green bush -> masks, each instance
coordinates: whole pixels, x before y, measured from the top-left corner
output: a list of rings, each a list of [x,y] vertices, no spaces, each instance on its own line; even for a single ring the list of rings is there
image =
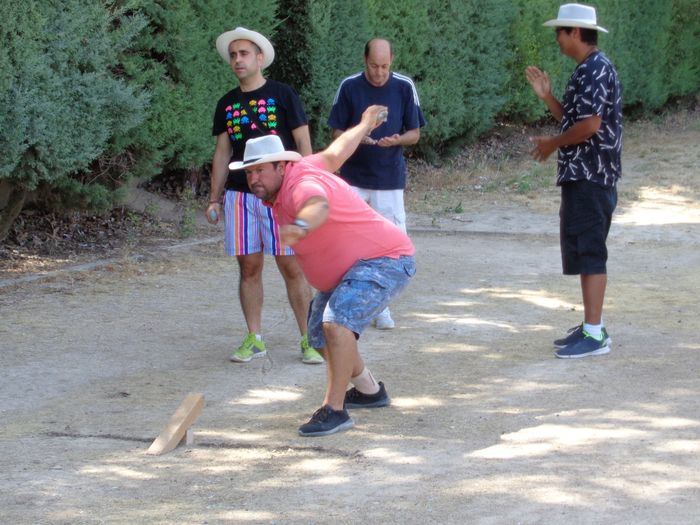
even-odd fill
[[[116,72],[119,55],[147,23],[142,16],[126,16],[118,9],[110,10],[101,4],[86,0],[52,0],[41,2],[30,0],[6,0],[0,22],[0,40],[3,44],[1,78],[0,106],[10,109],[0,119],[0,179],[5,179],[13,188],[8,206],[0,213],[0,239],[4,239],[28,192],[44,187],[55,188],[63,193],[58,202],[65,207],[108,207],[110,200],[105,197],[109,192],[105,181],[81,177],[80,173],[108,149],[112,138],[136,127],[144,120],[147,96],[124,81]]]
[[[208,164],[215,146],[210,127],[217,98],[236,85],[235,75],[216,53],[214,42],[219,33],[240,25],[262,32],[275,43],[277,57],[268,75],[293,86],[300,94],[309,117],[314,148],[324,147],[330,137],[326,123],[334,95],[342,78],[363,69],[363,48],[367,39],[378,36],[392,40],[395,52],[394,69],[414,78],[427,123],[416,151],[428,156],[446,152],[451,145],[474,140],[500,118],[530,123],[548,114],[523,77],[526,65],[538,65],[551,75],[555,95],[559,97],[576,64],[560,54],[551,28],[541,26],[545,20],[556,17],[559,0],[260,0],[253,5],[215,0],[4,0],[0,27],[0,178],[14,188],[8,205],[0,211],[0,238],[4,237],[8,223],[21,209],[27,192],[35,190],[46,205],[54,207],[107,207],[119,197],[118,188],[130,177],[147,178],[163,172],[200,171]],[[638,0],[611,0],[597,3],[599,22],[611,32],[600,36],[600,46],[616,65],[621,77],[625,112],[655,110],[674,98],[699,92],[700,81],[700,0]]]
[[[667,81],[665,64],[670,50],[670,39],[673,4],[654,0],[639,0],[633,4],[625,0],[611,0],[600,6],[599,12],[600,24],[611,32],[601,38],[600,46],[612,60],[618,71],[623,89],[623,101],[626,107],[643,106],[651,109],[660,107],[670,97],[669,86]]]
[[[623,90],[623,102],[626,112],[633,111],[642,112],[659,108],[672,98],[696,92],[700,86],[700,19],[696,16],[700,9],[700,0],[675,0],[667,2],[652,0],[640,0],[634,3],[627,0],[609,0],[596,5],[599,24],[609,30],[609,34],[599,32],[599,48],[608,55],[617,68]],[[519,0],[517,17],[512,30],[512,44],[516,55],[509,72],[508,102],[504,107],[503,116],[508,119],[526,122],[536,120],[545,114],[544,105],[533,95],[522,74],[522,69],[530,64],[537,65],[551,73],[554,95],[561,96],[565,84],[576,65],[572,60],[560,54],[551,29],[541,26],[545,20],[556,17],[559,2],[555,0]]]
[[[215,0],[184,1],[180,0],[142,0],[131,6],[149,19],[148,31],[139,38],[136,49],[124,58],[126,72],[135,82],[152,92],[152,101],[145,124],[138,130],[120,138],[121,147],[132,151],[137,164],[131,168],[132,174],[140,178],[147,178],[167,170],[197,170],[211,160],[215,141],[211,136],[212,119],[216,102],[229,90],[236,86],[237,82],[231,68],[222,61],[215,48],[215,38],[222,33],[241,25],[270,36],[275,25],[276,0],[260,0],[253,10],[238,2],[222,2]]]
[[[392,42],[395,59],[393,65],[394,70],[408,73],[415,81],[420,82],[424,79],[429,71],[426,67],[425,57],[430,53],[431,40],[433,40],[435,27],[430,13],[431,3],[420,0],[408,0],[390,3],[380,0],[368,0],[367,5],[371,33],[370,37],[379,37],[386,38]],[[359,68],[364,67],[363,58],[363,47],[356,58]]]
[[[423,60],[426,73],[418,85],[428,121],[425,134],[426,140],[421,142],[421,150],[439,150],[452,141],[473,141],[482,133],[492,127],[495,115],[499,112],[506,100],[504,95],[507,78],[507,64],[511,57],[511,51],[504,43],[503,32],[510,24],[514,14],[509,8],[510,2],[505,0],[492,0],[486,3],[476,0],[466,0],[459,3],[435,1],[429,2],[429,16],[432,26],[428,37],[430,46]]]
[[[572,64],[567,62],[568,59],[560,54],[553,29],[542,26],[544,21],[556,17],[559,3],[557,0],[517,0],[512,3],[515,15],[506,38],[507,45],[514,51],[507,65],[507,79],[505,89],[506,101],[500,112],[502,118],[518,122],[533,122],[547,115],[547,109],[533,93],[525,78],[524,72],[527,67],[533,65],[547,72],[552,80],[552,92],[559,97],[563,94],[565,84],[573,69]]]
[[[698,14],[700,10],[700,0],[674,0],[667,60],[665,62],[665,68],[664,77],[668,85],[669,96],[683,96],[697,92],[700,86],[700,18]]]
[[[510,54],[504,53],[501,38],[502,24],[509,22],[508,1],[492,0],[486,5],[478,0],[457,2],[406,0],[402,2],[385,2],[378,0],[337,1],[333,0],[308,0],[310,43],[308,66],[311,72],[309,83],[300,90],[311,119],[315,146],[320,147],[328,141],[328,130],[325,125],[334,96],[341,79],[364,68],[363,53],[365,41],[377,35],[392,40],[395,54],[394,70],[407,74],[414,79],[428,123],[418,148],[425,153],[442,149],[445,144],[455,140],[472,140],[491,126],[495,115],[505,101],[506,64]]]
[[[327,121],[334,96],[341,80],[347,76],[356,72],[363,67],[363,53],[364,45],[371,35],[366,4],[365,0],[308,0],[309,25],[307,29],[310,43],[308,66],[311,73],[309,82],[299,90],[308,115],[315,149],[322,148],[327,144],[330,137]]]
[[[291,86],[298,92],[302,87],[310,84],[312,76],[310,57],[312,46],[309,29],[310,21],[308,0],[278,0],[277,11],[279,22],[271,39],[277,58],[265,74],[273,79],[283,81]]]

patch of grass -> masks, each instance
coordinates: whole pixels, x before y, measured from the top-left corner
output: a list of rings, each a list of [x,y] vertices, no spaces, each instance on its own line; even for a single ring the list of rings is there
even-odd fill
[[[509,188],[515,191],[519,194],[525,194],[542,189],[542,188],[551,186],[554,175],[550,165],[539,163],[520,173],[516,178],[510,179],[507,184]]]
[[[493,193],[502,190],[502,182],[499,180],[490,180],[481,187],[482,193]]]
[[[183,238],[191,237],[196,231],[196,212],[199,207],[195,196],[193,192],[190,188],[185,188],[181,194],[181,200],[182,214],[179,225],[180,235]]]
[[[152,217],[157,217],[160,209],[159,205],[155,202],[150,202],[145,206],[144,213]]]
[[[125,242],[125,246],[127,250],[136,245],[138,241],[139,232],[143,225],[143,217],[139,214],[133,211],[126,211],[126,222],[128,225]]]
[[[133,225],[133,226],[137,228],[141,226],[143,222],[143,217],[138,213],[127,209],[126,214],[126,220]]]
[[[464,214],[495,202],[523,204],[534,209],[550,211],[557,206],[559,189],[555,186],[556,152],[543,164],[537,163],[530,156],[531,145],[528,136],[559,133],[556,126],[520,129],[513,133],[501,132],[484,138],[478,142],[461,147],[457,155],[442,157],[440,166],[413,159],[409,163],[408,187],[405,195],[408,212],[438,216]],[[619,191],[625,193],[626,200],[632,200],[640,184],[666,185],[671,182],[692,186],[697,177],[697,167],[700,157],[697,153],[697,135],[700,130],[700,107],[694,107],[633,120],[626,120],[623,143],[623,175]]]

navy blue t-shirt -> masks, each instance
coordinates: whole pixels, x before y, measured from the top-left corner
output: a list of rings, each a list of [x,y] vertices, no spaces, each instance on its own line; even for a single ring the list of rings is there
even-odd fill
[[[593,136],[581,143],[560,148],[558,154],[557,185],[570,181],[587,180],[605,187],[613,187],[621,175],[622,115],[621,90],[616,70],[608,58],[601,51],[594,51],[576,68],[567,85],[562,105],[564,110],[561,125],[562,133],[578,122],[594,115],[601,117],[601,126]]]
[[[346,78],[342,81],[336,94],[327,124],[334,129],[345,130],[359,123],[363,112],[368,106],[376,104],[388,106],[388,120],[371,132],[370,136],[375,139],[402,133],[422,127],[426,123],[421,110],[418,95],[413,81],[408,77],[392,72],[388,81],[381,88],[371,85],[362,72]],[[367,189],[382,190],[404,189],[406,180],[406,168],[402,146],[384,147],[360,144],[357,150],[343,165],[340,170],[340,176],[353,186]]]
[[[268,79],[262,87],[245,93],[238,87],[230,91],[219,100],[215,110],[212,133],[215,137],[226,131],[232,143],[232,152],[231,161],[242,161],[246,143],[248,139],[274,133],[279,136],[286,150],[297,150],[292,130],[307,124],[307,119],[300,99],[296,92],[288,85]],[[250,192],[244,170],[229,171],[226,186],[227,190]]]

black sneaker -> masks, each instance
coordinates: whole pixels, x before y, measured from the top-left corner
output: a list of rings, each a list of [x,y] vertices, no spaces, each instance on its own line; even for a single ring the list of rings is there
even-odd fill
[[[608,343],[606,334],[601,334],[600,340],[596,339],[583,329],[583,338],[567,346],[556,351],[554,355],[558,358],[565,359],[581,358],[589,356],[602,355],[610,352],[610,347]]]
[[[583,324],[581,324],[571,328],[567,332],[567,336],[563,338],[555,340],[553,343],[556,348],[561,349],[578,342],[584,339]],[[602,330],[606,345],[608,346],[613,342],[604,326]]]
[[[379,384],[380,388],[378,392],[374,394],[363,394],[354,387],[347,391],[345,395],[345,408],[351,409],[362,408],[371,408],[384,407],[390,405],[390,399],[386,391],[384,384],[380,380]]]
[[[299,428],[299,435],[304,436],[324,436],[352,428],[354,426],[354,422],[345,409],[341,410],[333,410],[330,406],[324,405],[313,414],[310,420]]]

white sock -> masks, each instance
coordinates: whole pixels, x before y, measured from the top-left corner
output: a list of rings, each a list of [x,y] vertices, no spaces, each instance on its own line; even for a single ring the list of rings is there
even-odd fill
[[[366,394],[375,394],[379,391],[380,387],[367,367],[365,367],[361,373],[357,376],[351,378],[351,382],[359,392]]]
[[[255,336],[257,341],[262,341],[262,335],[256,333]]]
[[[598,340],[600,340],[602,336],[602,330],[603,326],[602,323],[595,325],[584,323],[583,330],[585,331],[593,337]]]

